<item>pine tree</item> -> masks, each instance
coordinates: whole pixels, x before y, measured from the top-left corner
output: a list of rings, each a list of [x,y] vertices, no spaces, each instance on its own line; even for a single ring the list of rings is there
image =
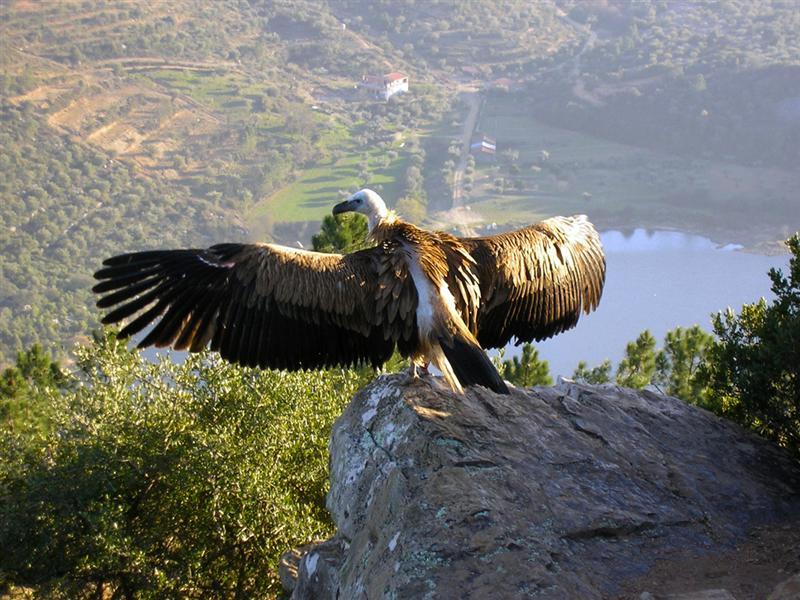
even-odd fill
[[[45,430],[50,426],[46,417],[47,407],[43,405],[40,390],[47,388],[63,389],[67,388],[67,379],[61,368],[40,345],[35,344],[29,349],[17,353],[15,366],[5,369],[0,377],[0,426],[15,432]]]
[[[549,365],[547,361],[539,358],[538,351],[532,344],[528,343],[523,345],[521,357],[514,357],[510,360],[506,360],[501,362],[498,370],[503,377],[512,383],[519,386],[524,387],[539,385],[552,385],[553,381],[549,373]]]
[[[586,361],[580,361],[572,375],[572,379],[577,382],[592,384],[603,384],[611,382],[611,376],[612,366],[610,360],[606,359],[601,364],[590,369],[588,367]]]
[[[686,329],[679,327],[668,332],[664,339],[664,346],[658,353],[656,359],[656,374],[654,382],[665,394],[671,395],[694,404],[702,404],[705,394],[705,384],[698,375],[708,347],[713,341],[713,337],[698,326],[698,324]]]
[[[713,316],[713,329],[718,339],[709,348],[707,362],[702,371],[709,388],[708,408],[755,429],[800,456],[800,234],[796,234],[786,242],[792,254],[787,278],[781,270],[771,269],[769,274],[775,299],[770,305],[762,298],[758,303],[744,305],[738,316],[730,308]]]
[[[639,335],[635,341],[627,344],[624,358],[620,362],[617,370],[616,381],[619,385],[639,389],[643,388],[651,383],[656,372],[656,340],[648,329]]]
[[[319,232],[312,237],[312,246],[315,251],[333,253],[347,253],[368,247],[367,237],[368,233],[367,220],[360,214],[335,215],[328,215],[324,218]]]

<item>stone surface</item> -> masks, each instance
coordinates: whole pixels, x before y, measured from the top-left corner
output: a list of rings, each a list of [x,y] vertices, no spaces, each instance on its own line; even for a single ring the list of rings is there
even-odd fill
[[[288,586],[281,576],[283,588],[293,592],[293,598],[316,599],[338,598],[337,592],[340,584],[340,572],[348,544],[338,536],[330,540],[306,547],[297,567],[297,578],[294,586]]]
[[[654,596],[655,600],[737,600],[728,590],[722,589],[708,589],[706,590],[700,590],[692,592],[677,594],[672,594],[665,596]]]
[[[767,600],[796,600],[800,599],[800,574],[797,574],[792,577],[781,582],[773,591],[769,596]]]
[[[334,539],[309,549],[302,558],[293,598],[640,598],[643,592],[659,598],[659,587],[630,588],[656,565],[681,557],[705,557],[731,550],[756,527],[796,521],[800,515],[800,470],[780,450],[747,431],[679,400],[649,392],[566,383],[556,387],[513,390],[511,396],[499,396],[475,387],[461,397],[443,388],[434,377],[409,381],[405,375],[383,376],[359,393],[334,426],[331,442],[331,490],[327,501],[338,530]],[[687,585],[669,593],[730,593],[721,588]],[[752,597],[765,597],[785,574]]]

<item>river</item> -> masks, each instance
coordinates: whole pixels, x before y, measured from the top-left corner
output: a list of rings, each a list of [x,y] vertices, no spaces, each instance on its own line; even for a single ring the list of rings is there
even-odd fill
[[[734,246],[719,247],[707,238],[678,232],[637,229],[632,232],[609,231],[600,234],[607,257],[607,276],[603,296],[597,311],[581,318],[576,328],[557,337],[537,344],[540,357],[548,361],[552,376],[571,376],[578,362],[584,359],[591,368],[609,357],[615,367],[624,354],[625,345],[645,329],[649,329],[661,345],[665,332],[678,326],[688,327],[696,324],[711,331],[710,315],[729,306],[738,311],[742,304],[756,301],[763,296],[771,298],[770,281],[767,272],[773,266],[788,272],[789,255],[767,256],[741,252]],[[520,350],[512,345],[506,351],[506,356],[512,356]]]

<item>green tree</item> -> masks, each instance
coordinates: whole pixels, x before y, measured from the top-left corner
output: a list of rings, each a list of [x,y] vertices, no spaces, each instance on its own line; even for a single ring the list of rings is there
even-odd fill
[[[786,242],[791,254],[788,278],[781,270],[771,269],[769,275],[775,300],[769,304],[762,298],[758,303],[744,305],[737,316],[731,308],[713,316],[713,327],[717,340],[709,346],[707,363],[703,368],[703,376],[708,385],[708,407],[719,413],[754,429],[800,456],[800,234],[796,234]]]
[[[312,237],[312,246],[315,251],[333,253],[346,253],[365,248],[370,245],[367,239],[368,232],[367,221],[361,214],[346,214],[344,215],[328,215],[324,218],[319,232]]]
[[[48,388],[60,389],[67,386],[67,379],[59,364],[50,357],[39,344],[35,344],[28,350],[18,352],[15,366],[5,369],[0,378],[0,423],[9,430],[18,431],[28,431],[43,430],[48,427],[47,408],[42,402],[41,390]]]
[[[643,388],[651,383],[656,372],[656,340],[649,330],[644,330],[635,341],[627,344],[624,357],[619,363],[616,376],[616,381],[619,385],[639,389]]]
[[[279,588],[276,568],[279,555],[291,547],[333,533],[325,502],[328,480],[327,446],[331,425],[353,393],[366,381],[364,377],[351,369],[293,373],[242,368],[221,361],[216,355],[191,355],[180,365],[166,357],[154,365],[109,335],[77,351],[76,386],[66,390],[51,386],[39,389],[53,425],[45,434],[29,435],[10,430],[0,422],[0,548],[14,550],[0,553],[0,586],[45,586],[38,595],[57,597],[168,598],[249,598],[273,596]]]
[[[547,361],[539,358],[538,351],[531,343],[524,343],[520,357],[515,356],[510,360],[502,360],[502,355],[495,362],[501,376],[517,386],[526,387],[538,385],[552,385],[553,381],[549,373],[549,365]]]
[[[705,382],[698,376],[708,348],[713,341],[713,336],[701,329],[697,324],[689,328],[678,327],[666,333],[663,347],[656,356],[656,372],[654,383],[665,393],[695,404],[702,404],[705,393]]]
[[[415,198],[408,196],[404,196],[398,200],[395,208],[398,214],[405,219],[411,222],[418,223],[422,222],[426,216],[426,210],[424,204]]]
[[[591,384],[603,384],[611,382],[612,363],[607,359],[599,365],[589,369],[585,361],[580,361],[571,378],[576,381]]]

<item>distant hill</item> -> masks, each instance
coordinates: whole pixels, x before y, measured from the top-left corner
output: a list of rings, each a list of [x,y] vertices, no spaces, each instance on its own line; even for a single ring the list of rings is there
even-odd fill
[[[202,245],[223,239],[275,239],[287,243],[307,240],[338,196],[366,184],[380,189],[408,217],[453,227],[451,215],[428,215],[451,207],[457,170],[469,223],[528,221],[558,212],[589,212],[610,226],[677,226],[689,220],[706,233],[731,190],[748,198],[735,226],[748,226],[763,212],[751,191],[761,189],[771,210],[756,240],[781,238],[793,222],[800,116],[798,16],[792,5],[738,0],[716,4],[644,2],[510,1],[328,0],[242,0],[238,2],[63,0],[56,2],[8,1],[2,6],[0,68],[0,250],[6,259],[0,267],[0,365],[34,341],[66,345],[98,324],[87,287],[100,260],[111,253],[178,244]],[[400,70],[410,76],[411,92],[381,103],[358,92],[361,77]],[[475,166],[461,154],[468,116],[498,142],[498,162]],[[556,148],[547,164],[538,164],[542,151],[552,151]]]
[[[594,36],[576,66],[574,76],[564,78],[564,70],[549,70],[545,64],[528,85],[532,107],[551,123],[591,132],[617,141],[707,158],[719,158],[748,165],[794,168],[800,159],[800,116],[795,109],[800,97],[800,14],[795,3],[730,0],[719,3],[675,2],[563,2],[563,8],[578,27],[584,28],[584,36]]]
[[[415,131],[434,127],[453,97],[437,87],[436,54],[470,57],[469,47],[497,55],[495,65],[511,59],[521,40],[544,46],[538,36],[522,30],[501,44],[496,40],[510,18],[487,0],[456,10],[433,6],[418,18],[429,35],[443,37],[435,47],[420,43],[412,49],[410,39],[419,40],[413,4],[391,7],[388,15],[370,3],[334,2],[327,8],[306,0],[275,2],[116,2],[68,0],[44,3],[12,1],[4,9],[0,84],[2,111],[0,160],[5,177],[0,186],[0,247],[7,260],[0,269],[0,364],[34,341],[65,344],[97,325],[88,287],[101,258],[116,252],[177,244],[203,245],[222,238],[268,238],[275,232],[293,242],[293,230],[281,224],[319,220],[341,191],[369,183],[390,188],[392,197],[408,197],[405,206],[424,215],[425,196],[418,180],[424,158]],[[391,112],[381,103],[363,102],[353,87],[363,74],[402,69],[412,75],[414,99],[395,101]],[[309,167],[322,168],[311,190],[272,195]],[[553,11],[553,4],[533,9],[518,1],[516,7],[531,25]],[[456,33],[480,23],[492,40],[465,42]],[[550,43],[555,45],[567,29],[555,23]],[[390,39],[377,32],[392,22],[399,28]]]

